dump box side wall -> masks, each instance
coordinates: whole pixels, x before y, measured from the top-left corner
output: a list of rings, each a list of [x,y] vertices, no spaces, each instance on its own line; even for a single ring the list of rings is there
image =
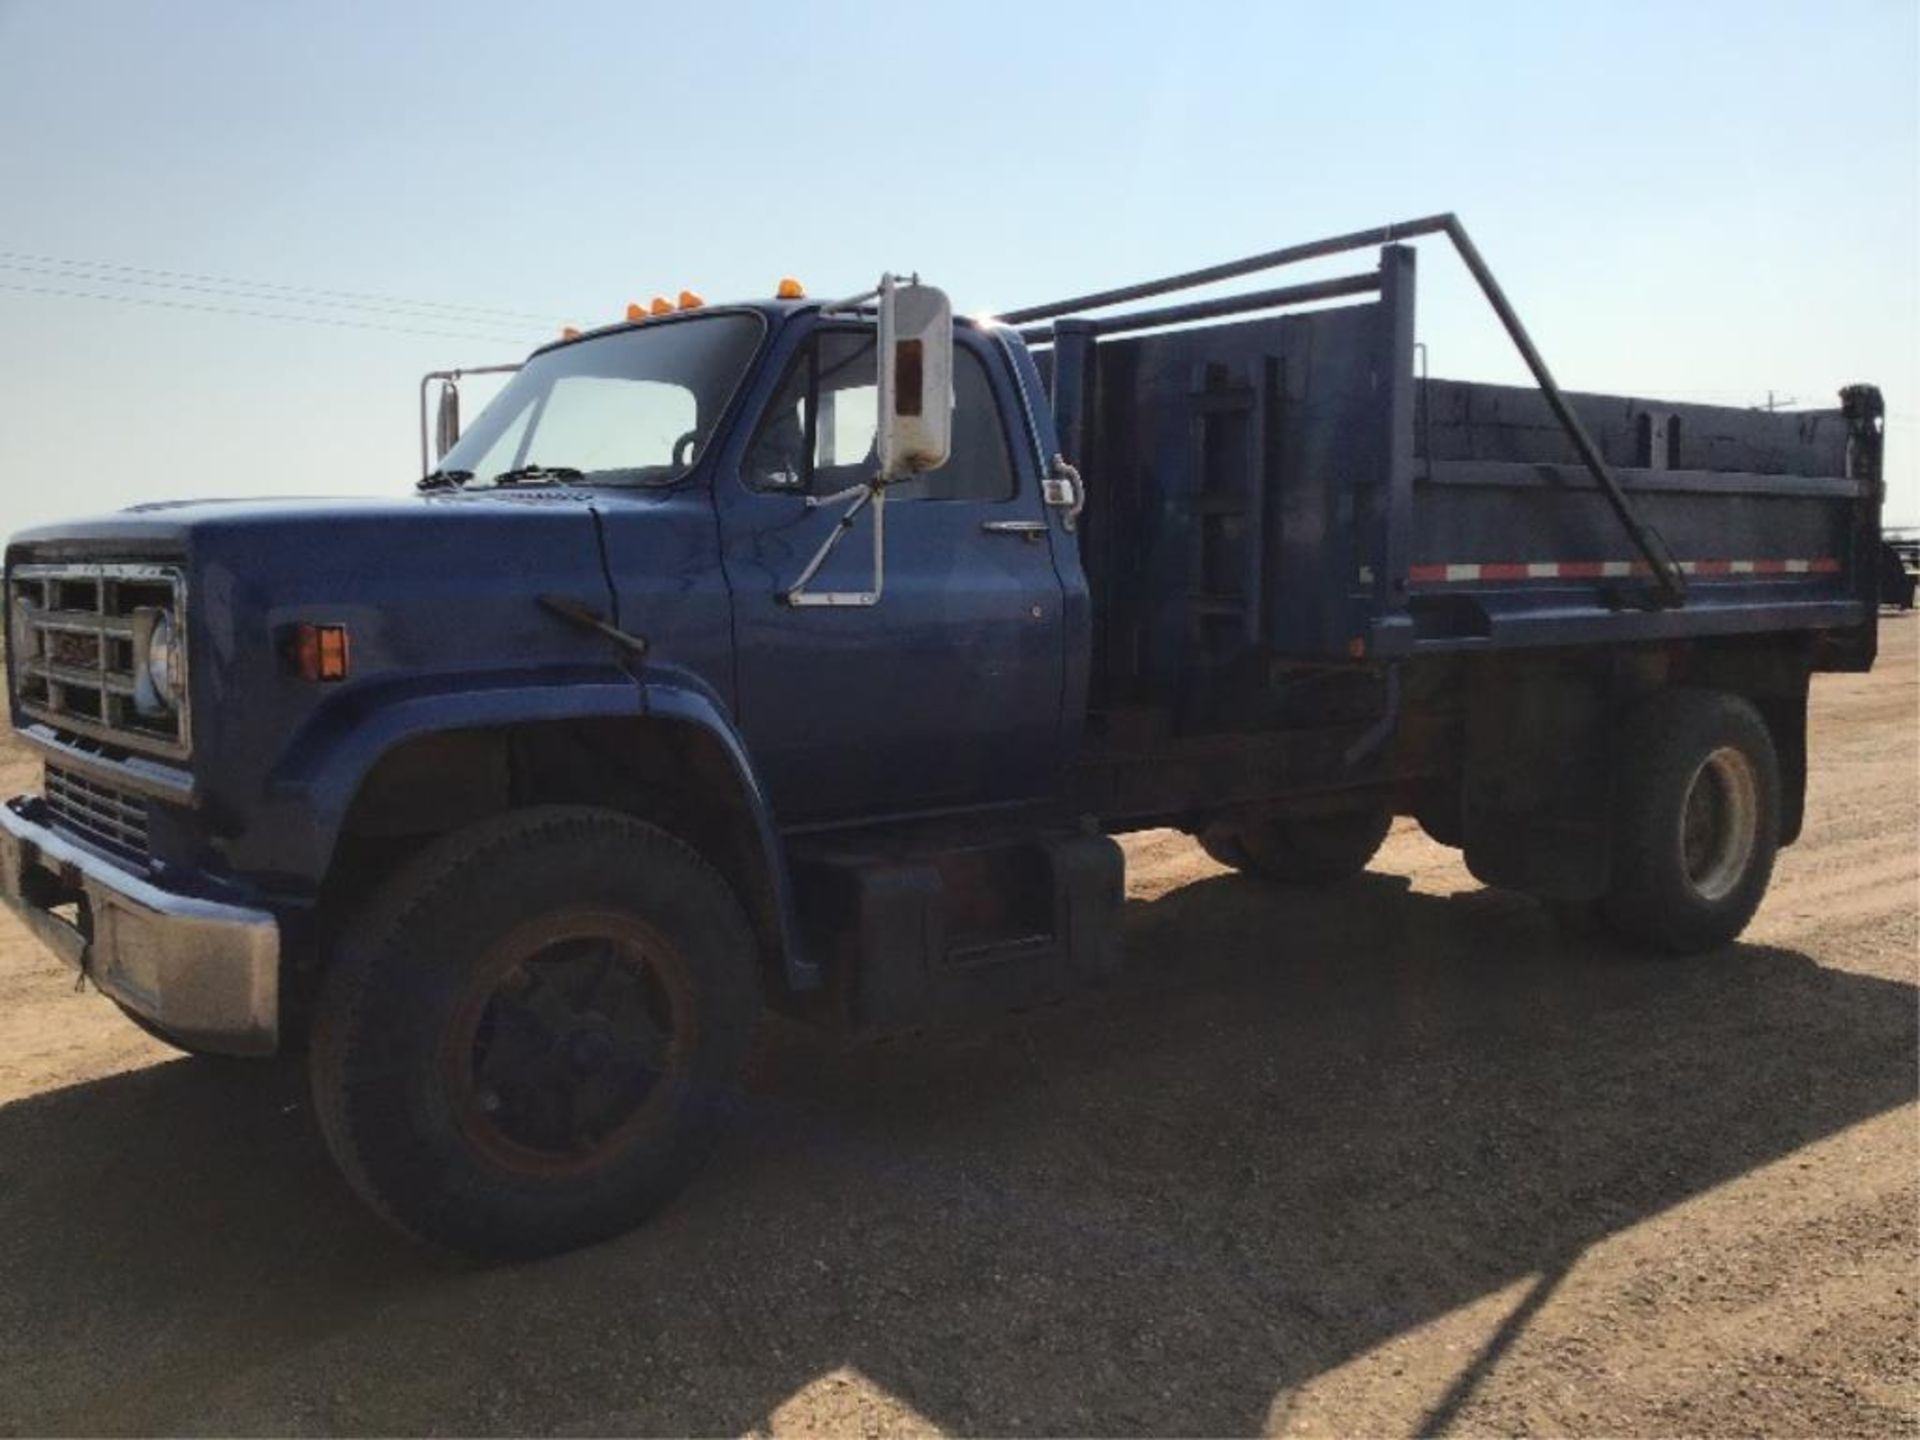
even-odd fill
[[[1219,680],[1263,663],[1372,662],[1426,652],[1871,627],[1871,575],[1860,578],[1856,539],[1875,514],[1871,481],[1853,478],[1848,423],[1838,411],[1781,414],[1600,395],[1569,396],[1633,504],[1692,573],[1686,606],[1652,609],[1641,556],[1537,391],[1417,377],[1414,366],[1412,252],[1384,250],[1379,300],[1180,330],[1100,336],[1092,351],[1082,444],[1090,497],[1081,540],[1094,606],[1094,706],[1148,704],[1230,725],[1234,717],[1194,698],[1225,693]]]
[[[1848,425],[1839,410],[1779,413],[1590,394],[1567,396],[1627,494],[1698,579],[1747,574],[1815,575],[1838,565],[1845,553],[1852,505],[1864,496],[1862,483],[1848,478]],[[1507,581],[1578,578],[1581,567],[1639,558],[1538,391],[1438,379],[1417,385],[1411,583],[1415,589],[1443,578],[1432,573],[1441,566],[1493,569],[1525,565],[1540,573],[1504,576]]]

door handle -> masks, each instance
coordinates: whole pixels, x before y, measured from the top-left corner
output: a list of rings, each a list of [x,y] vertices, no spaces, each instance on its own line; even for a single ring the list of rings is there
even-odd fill
[[[1046,534],[1049,528],[1045,521],[1033,520],[990,520],[982,522],[981,529],[987,533],[1021,535],[1035,537]]]

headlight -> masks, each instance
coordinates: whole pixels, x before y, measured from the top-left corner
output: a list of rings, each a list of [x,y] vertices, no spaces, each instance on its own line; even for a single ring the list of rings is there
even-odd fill
[[[178,709],[181,674],[181,659],[174,619],[166,610],[146,612],[152,617],[147,625],[136,625],[135,707],[146,714]]]

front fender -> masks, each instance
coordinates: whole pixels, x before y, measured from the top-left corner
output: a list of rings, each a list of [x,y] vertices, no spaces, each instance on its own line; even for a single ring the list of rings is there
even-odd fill
[[[250,818],[244,866],[259,875],[285,880],[289,887],[317,886],[327,870],[349,807],[378,760],[401,744],[432,734],[547,720],[641,715],[640,695],[631,677],[616,667],[570,666],[561,668],[521,669],[403,680],[349,692],[315,712],[293,737],[267,779],[262,808]]]
[[[694,726],[714,740],[727,756],[757,836],[778,927],[783,965],[790,988],[798,992],[816,989],[823,983],[819,965],[807,956],[800,940],[784,846],[773,822],[771,807],[741,736],[724,710],[705,689],[673,682],[647,679],[641,685],[645,713],[652,717]]]
[[[786,977],[793,990],[817,989],[821,975],[800,949],[785,855],[763,788],[740,735],[717,700],[691,677],[643,678],[639,685],[628,672],[609,666],[464,675],[455,686],[408,682],[349,697],[351,704],[321,712],[298,734],[268,781],[264,803],[250,827],[244,868],[263,878],[313,893],[327,873],[350,806],[379,760],[399,746],[436,733],[491,729],[532,722],[587,719],[652,718],[699,729],[726,757],[756,836],[774,913]]]

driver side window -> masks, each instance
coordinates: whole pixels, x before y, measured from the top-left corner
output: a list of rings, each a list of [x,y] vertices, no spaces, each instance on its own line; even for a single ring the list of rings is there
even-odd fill
[[[818,330],[797,355],[765,413],[745,460],[745,478],[755,489],[829,495],[866,481],[877,465],[876,337],[872,328]],[[955,406],[952,452],[946,467],[889,488],[888,500],[947,500],[1004,501],[1014,496],[1014,472],[985,368],[970,349],[955,347]]]
[[[872,471],[877,425],[876,341],[872,330],[826,330],[816,334],[793,361],[760,426],[747,456],[747,479],[757,488],[826,495],[860,482]]]

